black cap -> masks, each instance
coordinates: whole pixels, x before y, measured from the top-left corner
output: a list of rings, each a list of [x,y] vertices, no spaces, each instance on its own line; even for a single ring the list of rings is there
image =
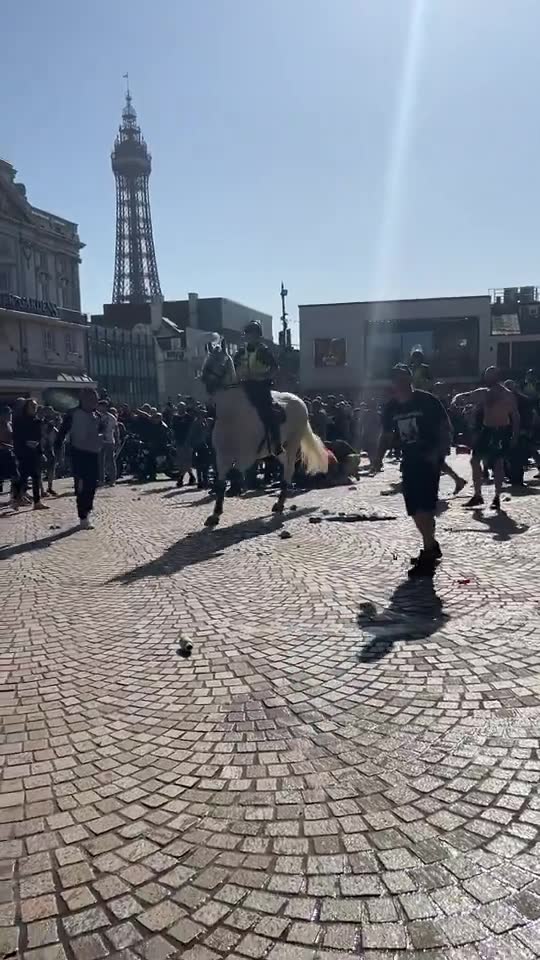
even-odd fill
[[[251,320],[244,328],[244,334],[254,333],[262,335],[262,327],[258,320]]]

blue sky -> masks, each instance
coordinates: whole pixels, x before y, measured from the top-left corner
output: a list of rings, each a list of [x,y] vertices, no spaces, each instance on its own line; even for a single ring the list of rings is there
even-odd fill
[[[155,239],[162,290],[167,298],[181,298],[191,289],[203,296],[227,296],[278,315],[280,280],[290,289],[289,309],[294,319],[298,303],[484,292],[490,286],[540,282],[540,136],[537,75],[540,4],[537,0],[158,0],[94,0],[90,4],[65,0],[28,0],[4,8],[0,85],[3,109],[0,154],[15,165],[33,203],[78,221],[84,243],[82,275],[83,308],[93,312],[111,297],[114,248],[114,185],[109,156],[123,104],[123,73],[128,69],[135,108],[153,156],[151,195]]]

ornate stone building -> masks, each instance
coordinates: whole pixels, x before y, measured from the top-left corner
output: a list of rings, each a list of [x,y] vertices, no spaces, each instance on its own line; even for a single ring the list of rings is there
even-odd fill
[[[28,201],[24,185],[16,181],[16,171],[10,163],[0,159],[0,293],[8,293],[20,297],[52,302],[58,307],[80,312],[79,270],[81,244],[76,224],[33,206]]]
[[[0,398],[10,400],[19,395],[33,395],[45,402],[69,405],[75,402],[78,390],[92,382],[87,373],[87,356],[86,317],[80,313],[79,271],[81,244],[76,224],[33,206],[28,201],[24,185],[17,182],[15,169],[6,161],[0,159]]]

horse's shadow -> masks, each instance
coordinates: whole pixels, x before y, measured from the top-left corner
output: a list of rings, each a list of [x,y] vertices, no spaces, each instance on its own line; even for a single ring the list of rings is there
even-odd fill
[[[442,601],[436,592],[431,578],[424,579],[408,579],[398,585],[391,596],[388,605],[382,613],[377,614],[371,604],[364,604],[357,617],[358,624],[367,636],[368,641],[358,654],[358,661],[362,663],[373,663],[388,655],[396,642],[422,640],[431,636],[450,619],[448,614],[444,613]]]
[[[242,541],[274,533],[281,528],[285,519],[289,521],[299,519],[314,512],[314,508],[306,508],[293,513],[287,513],[286,517],[279,515],[266,519],[253,519],[216,529],[204,528],[189,534],[166,549],[161,556],[112,578],[109,582],[114,583],[130,584],[139,580],[150,577],[170,576],[188,567],[203,563],[219,556],[228,548]]]

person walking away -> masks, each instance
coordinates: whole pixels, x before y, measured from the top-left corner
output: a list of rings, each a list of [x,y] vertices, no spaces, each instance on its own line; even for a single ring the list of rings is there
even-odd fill
[[[528,399],[532,401],[534,408],[538,411],[539,401],[539,397],[538,380],[534,369],[530,368],[527,372],[524,379],[523,392]]]
[[[46,473],[47,487],[47,491],[44,490],[42,480],[41,487],[41,497],[47,496],[56,497],[57,495],[54,489],[54,483],[56,472],[56,463],[55,444],[58,432],[55,420],[55,413],[52,407],[48,406],[43,408],[41,413],[42,431],[42,447]]]
[[[250,401],[257,411],[269,440],[269,452],[278,457],[282,452],[280,425],[277,421],[273,405],[272,393],[273,377],[279,367],[270,348],[264,343],[261,324],[257,321],[253,320],[244,327],[245,345],[238,350],[234,358],[234,362],[238,378],[242,384]]]
[[[381,427],[381,421],[380,416],[375,404],[370,400],[364,407],[361,421],[360,450],[364,450],[367,454],[370,468],[372,469],[377,457],[378,443]]]
[[[519,434],[516,444],[510,447],[506,463],[506,472],[512,487],[525,487],[524,475],[532,446],[535,411],[533,400],[520,390],[515,381],[511,380],[505,380],[504,385],[515,396],[519,417]]]
[[[397,433],[402,451],[402,488],[407,512],[412,518],[422,538],[423,547],[418,557],[413,561],[408,575],[412,577],[433,576],[437,562],[443,557],[436,537],[435,511],[437,507],[441,465],[449,440],[451,428],[446,411],[438,399],[431,393],[413,388],[411,370],[406,364],[397,364],[392,371],[393,397],[384,406],[382,412],[382,429],[376,461],[376,469],[381,469],[385,453],[392,445]]]
[[[176,464],[179,474],[176,485],[178,487],[183,487],[185,473],[191,474],[193,466],[193,452],[191,436],[194,419],[193,414],[188,411],[185,402],[179,402],[177,406],[177,413],[173,416],[171,428],[176,449]]]
[[[495,488],[495,495],[492,502],[493,510],[500,510],[500,499],[504,477],[504,464],[512,447],[518,444],[520,425],[518,408],[515,396],[501,383],[500,372],[496,367],[488,367],[484,374],[484,386],[469,392],[457,394],[452,401],[453,406],[465,401],[471,401],[476,404],[475,421],[471,462],[474,488],[474,496],[467,502],[466,507],[475,507],[483,505],[482,487],[483,475],[482,464],[493,469]]]
[[[321,397],[317,397],[311,402],[310,421],[313,431],[324,441],[326,440],[328,421],[328,417],[323,403]]]
[[[450,455],[451,451],[451,444],[454,438],[454,432],[452,420],[450,416],[448,404],[444,391],[444,384],[440,381],[434,384],[433,391],[443,406],[448,416],[451,427],[451,435],[449,439],[449,445],[445,453],[445,456],[441,464],[441,473],[451,478],[454,483],[454,496],[458,496],[467,484],[467,480],[459,475],[446,461],[446,457]]]
[[[19,510],[20,479],[18,467],[13,448],[13,433],[11,415],[11,408],[3,405],[0,409],[0,484],[7,480],[11,482],[10,499],[10,507],[15,510]]]
[[[209,427],[204,410],[199,407],[195,412],[191,433],[191,438],[193,449],[193,462],[197,475],[197,486],[199,490],[207,489],[209,481],[210,453],[209,448],[209,440],[210,436]]]
[[[100,483],[114,486],[117,480],[116,451],[119,439],[118,422],[116,418],[109,407],[108,401],[100,399],[97,409],[101,421],[102,447],[100,457]]]
[[[41,500],[42,437],[42,421],[37,417],[38,405],[36,399],[30,398],[25,400],[25,402],[21,412],[13,422],[13,435],[14,451],[18,462],[20,478],[20,493],[22,497],[30,478],[32,483],[33,509],[38,510],[49,509]]]
[[[89,518],[93,509],[95,493],[97,487],[99,474],[99,460],[102,442],[100,417],[97,413],[98,397],[95,390],[85,389],[81,393],[79,406],[65,415],[56,442],[56,449],[60,448],[68,433],[70,437],[72,468],[75,485],[77,510],[81,530],[93,529],[93,524]]]

